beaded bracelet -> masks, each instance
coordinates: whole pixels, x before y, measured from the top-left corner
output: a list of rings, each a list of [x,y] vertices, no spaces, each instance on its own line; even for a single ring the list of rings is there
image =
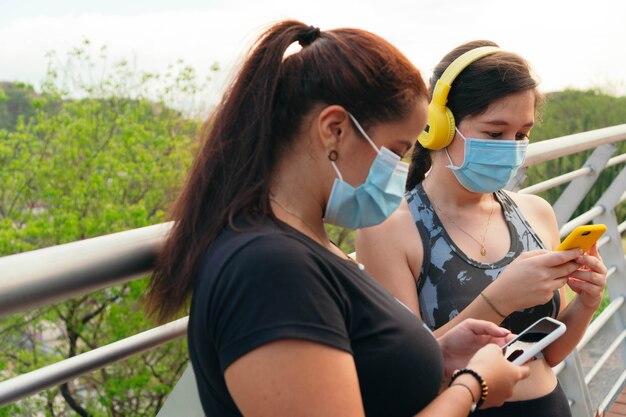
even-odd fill
[[[452,384],[457,377],[463,374],[468,374],[474,377],[478,382],[480,386],[481,390],[480,397],[476,403],[472,404],[471,411],[472,412],[481,407],[485,400],[488,394],[488,388],[487,384],[481,376],[476,372],[470,369],[465,368],[457,371],[453,374],[450,381],[449,386],[452,386]]]

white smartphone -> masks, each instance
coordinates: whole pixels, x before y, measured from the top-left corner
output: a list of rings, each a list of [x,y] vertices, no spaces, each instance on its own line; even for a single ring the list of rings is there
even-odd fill
[[[522,365],[531,359],[543,350],[547,346],[563,334],[566,330],[565,324],[549,317],[544,317],[534,323],[519,334],[511,341],[502,347],[505,357],[515,365]]]

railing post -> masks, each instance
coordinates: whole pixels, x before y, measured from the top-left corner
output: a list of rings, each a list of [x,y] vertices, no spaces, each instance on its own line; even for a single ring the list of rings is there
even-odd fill
[[[626,165],[616,177],[599,200],[597,204],[605,208],[604,212],[594,219],[594,223],[604,223],[607,227],[607,234],[610,239],[608,243],[602,246],[601,253],[604,262],[607,267],[615,267],[616,269],[612,277],[607,283],[607,288],[610,298],[614,299],[620,296],[626,296],[626,261],[622,244],[621,236],[618,229],[618,224],[615,212],[615,206],[624,200],[626,193]],[[623,326],[626,322],[626,312],[620,315]]]
[[[176,417],[184,415],[186,417],[205,417],[201,404],[194,375],[192,365],[190,363],[187,368],[168,396],[164,404],[158,413],[156,417]]]
[[[553,205],[559,227],[569,220],[576,210],[603,170],[607,162],[616,150],[616,146],[612,144],[606,144],[595,149],[584,165],[591,168],[591,173],[585,176],[573,180],[560,195]]]
[[[592,417],[594,412],[588,388],[585,383],[580,357],[575,349],[564,361],[564,367],[559,374],[558,378],[561,385],[568,398],[571,402],[570,408],[572,413],[572,417]]]

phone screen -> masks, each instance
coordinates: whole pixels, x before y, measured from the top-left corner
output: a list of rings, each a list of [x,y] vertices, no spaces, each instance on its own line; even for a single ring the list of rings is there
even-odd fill
[[[506,345],[503,348],[504,353],[507,360],[512,361],[530,349],[539,342],[548,336],[552,332],[557,329],[560,325],[547,320],[541,320],[540,322],[536,323],[531,327],[527,329]]]

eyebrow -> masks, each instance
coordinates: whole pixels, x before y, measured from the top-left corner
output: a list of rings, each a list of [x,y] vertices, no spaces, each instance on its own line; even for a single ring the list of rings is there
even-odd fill
[[[494,120],[490,121],[484,121],[480,123],[492,125],[507,126],[509,125],[509,123],[503,120]],[[532,127],[534,126],[534,122],[532,121],[523,125],[523,127]]]

